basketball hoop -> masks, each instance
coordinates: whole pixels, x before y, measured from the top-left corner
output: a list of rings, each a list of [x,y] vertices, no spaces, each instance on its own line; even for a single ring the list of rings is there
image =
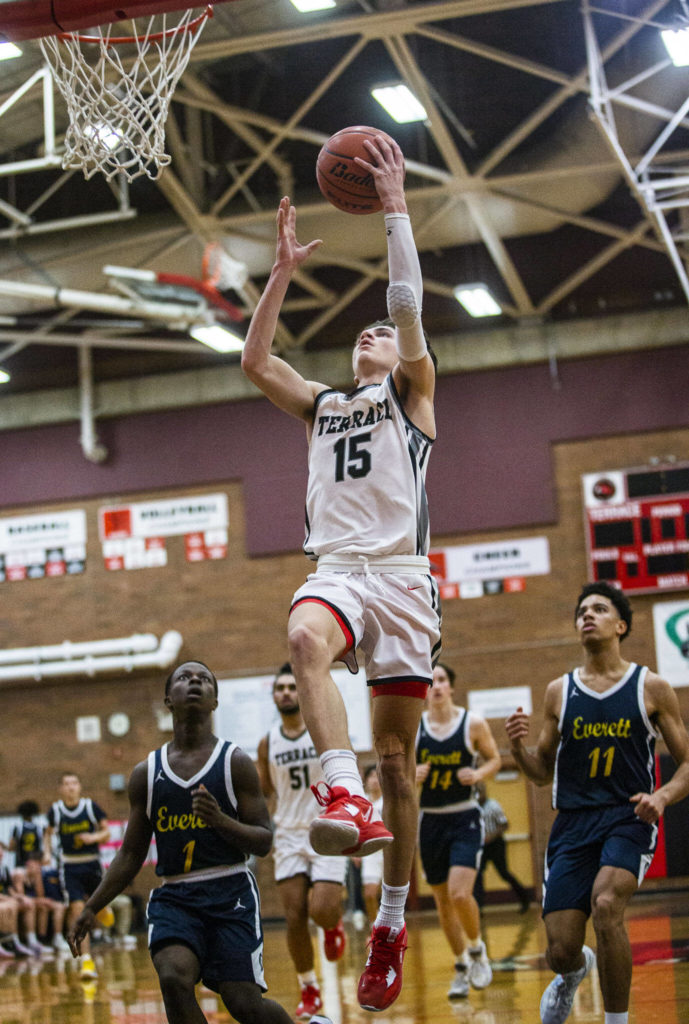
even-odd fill
[[[154,181],[172,160],[165,150],[165,124],[172,94],[187,65],[192,50],[206,22],[213,12],[210,4],[197,16],[192,8],[180,15],[164,14],[151,16],[143,32],[137,31],[136,21],[131,18],[132,36],[114,35],[112,24],[97,30],[97,34],[63,33],[38,39],[58,88],[67,103],[69,119],[62,168],[81,168],[87,180],[100,170],[108,180],[122,171],[129,181],[144,174]]]
[[[202,275],[203,281],[221,291],[232,290],[238,291],[244,287],[248,278],[248,269],[246,264],[231,257],[219,242],[210,242],[205,247],[202,259]]]

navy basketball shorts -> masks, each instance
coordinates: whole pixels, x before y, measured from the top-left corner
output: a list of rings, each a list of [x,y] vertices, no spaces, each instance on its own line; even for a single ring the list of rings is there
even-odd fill
[[[200,980],[210,989],[217,992],[223,983],[246,981],[255,982],[264,992],[267,988],[263,971],[263,937],[258,889],[253,875],[247,870],[211,879],[163,884],[151,893],[147,909],[149,940],[149,950],[153,958],[162,945],[185,944],[196,954],[200,965]]]
[[[79,863],[64,863],[62,867],[62,874],[63,886],[66,892],[69,903],[86,901],[99,885],[103,876],[102,866],[98,860]]]
[[[589,915],[591,911],[591,894],[595,879],[600,869],[606,866],[625,869],[634,875],[640,885],[653,857],[657,839],[657,826],[645,823],[636,816],[631,804],[596,808],[578,811],[560,811],[553,825],[546,852],[543,891],[543,916],[555,910],[578,909]]]
[[[451,866],[460,866],[478,870],[483,847],[484,829],[480,811],[477,807],[461,811],[446,813],[433,813],[421,812],[419,828],[419,850],[425,878],[430,886],[446,883]]]

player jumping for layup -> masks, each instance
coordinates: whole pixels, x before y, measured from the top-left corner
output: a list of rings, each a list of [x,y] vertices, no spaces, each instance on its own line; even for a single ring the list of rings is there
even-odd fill
[[[322,763],[326,784],[319,795],[325,809],[311,826],[311,843],[319,853],[361,856],[385,848],[384,882],[380,909],[372,930],[369,958],[359,984],[359,1002],[365,1009],[384,1010],[400,993],[406,936],[404,912],[416,840],[415,736],[440,643],[439,603],[428,560],[429,527],[424,477],[435,428],[433,405],[436,372],[421,326],[421,274],[404,195],[404,160],[399,147],[380,136],[366,143],[371,161],[358,161],[373,177],[385,214],[390,280],[387,296],[389,319],[364,329],[357,338],[353,358],[355,388],[348,395],[306,379],[270,351],[280,310],[292,276],[321,242],[297,243],[295,207],[284,197],[279,206],[277,254],[270,278],[253,316],[242,357],[243,370],[276,406],[306,422],[309,445],[306,554],[318,561],[318,570],[294,596],[288,628],[288,644],[303,716]],[[379,821],[366,797],[350,743],[345,706],[329,671],[334,659],[356,670],[355,648],[360,647],[373,697],[373,731],[383,795],[385,825]]]

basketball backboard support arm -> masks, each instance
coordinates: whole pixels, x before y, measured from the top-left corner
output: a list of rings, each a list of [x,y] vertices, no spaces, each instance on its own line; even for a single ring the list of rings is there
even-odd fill
[[[41,221],[34,215],[74,172],[69,172],[56,182],[52,182],[42,194],[33,200],[25,211],[4,200],[0,200],[0,212],[10,220],[12,226],[0,231],[0,238],[14,238],[19,235],[46,233],[52,231],[87,227],[92,225],[134,218],[136,212],[129,204],[129,184],[124,175],[120,175],[113,189],[117,202],[117,209],[75,216]],[[48,68],[44,65],[34,73],[0,104],[0,119],[40,87],[42,96],[43,138],[43,155],[32,159],[0,163],[0,178],[43,170],[49,171],[60,170],[62,158],[56,139],[53,78]]]
[[[671,260],[685,296],[689,302],[689,278],[687,271],[687,233],[672,227],[668,219],[679,213],[681,229],[681,210],[689,210],[689,170],[684,159],[682,166],[673,166],[671,150],[665,149],[675,131],[689,128],[689,98],[674,111],[664,110],[648,103],[633,92],[640,83],[673,66],[670,59],[652,64],[629,80],[613,88],[609,87],[594,25],[593,12],[612,18],[622,17],[615,12],[592,8],[589,0],[584,0],[583,15],[589,74],[590,99],[595,121],[619,162],[633,192],[652,217],[659,235]],[[627,152],[618,132],[615,114],[615,104],[636,110],[645,117],[663,121],[664,125],[640,158]]]

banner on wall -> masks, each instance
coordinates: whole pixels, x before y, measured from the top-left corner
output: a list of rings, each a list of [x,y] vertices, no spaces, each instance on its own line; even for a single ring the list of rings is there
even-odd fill
[[[226,494],[220,493],[100,507],[99,512],[99,530],[106,569],[113,570],[159,567],[167,564],[167,550],[165,537],[184,536],[186,560],[190,562],[224,559],[227,555],[229,517]]]
[[[674,687],[689,686],[689,600],[683,601],[659,603],[653,605],[653,614],[657,670],[659,675],[665,679]]]
[[[0,518],[0,582],[10,582],[28,579],[51,578],[83,573],[85,569],[87,528],[85,511],[80,508],[56,512]]]
[[[234,740],[251,758],[256,758],[259,741],[280,718],[272,698],[273,674],[223,680],[218,678],[218,706],[215,713],[213,726],[215,734],[226,739]],[[355,751],[369,751],[372,746],[369,694],[365,674],[361,669],[355,676],[345,668],[332,670],[331,674],[343,698],[347,711],[350,740]]]
[[[438,583],[441,599],[462,598],[472,598],[501,593],[517,593],[525,590],[527,576],[550,574],[549,544],[546,537],[536,537],[448,547],[430,550],[429,555],[432,572]]]
[[[478,690],[470,690],[467,695],[467,704],[468,710],[479,714],[488,719],[505,719],[520,707],[527,714],[532,714],[532,692],[530,686],[513,686]]]

